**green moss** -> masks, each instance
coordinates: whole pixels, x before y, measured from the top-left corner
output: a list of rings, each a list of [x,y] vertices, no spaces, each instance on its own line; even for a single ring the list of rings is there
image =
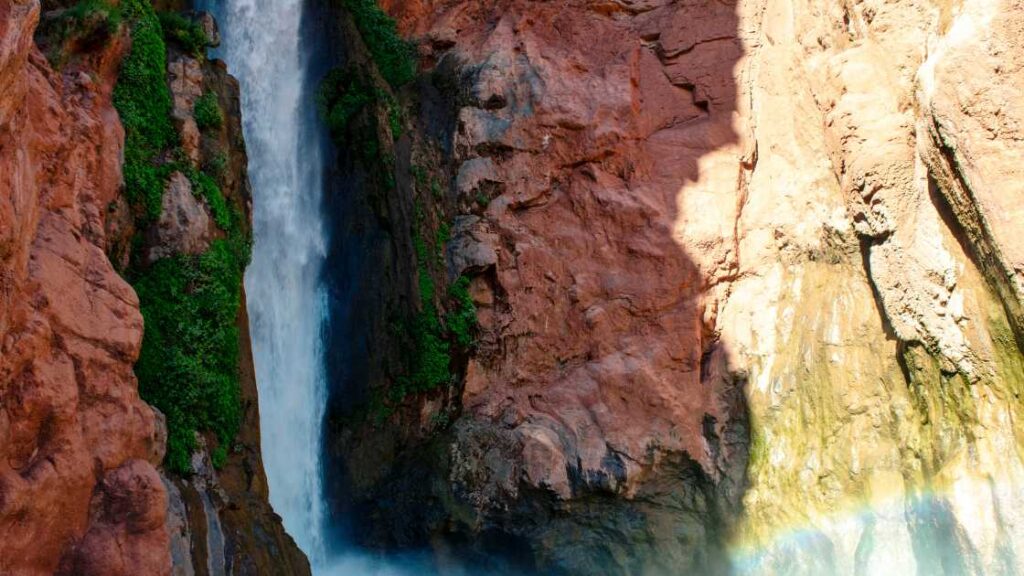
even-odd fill
[[[123,20],[121,8],[106,0],[81,0],[55,17],[42,19],[37,30],[37,37],[42,38],[45,43],[50,45],[47,56],[53,66],[59,68],[64,64],[69,55],[66,50],[83,49],[87,50],[92,47],[103,45],[116,35]]]
[[[132,44],[130,53],[124,60],[114,91],[113,100],[125,130],[124,164],[123,169],[126,196],[144,222],[159,219],[164,182],[170,170],[159,163],[159,157],[163,152],[177,144],[178,138],[170,119],[171,97],[165,78],[166,49],[158,20],[150,4],[144,0],[125,0],[121,6],[122,13],[132,21]]]
[[[165,39],[175,42],[185,51],[197,57],[202,56],[205,47],[209,44],[209,40],[201,26],[197,23],[175,12],[161,12],[158,17]]]
[[[337,68],[329,71],[321,83],[317,95],[317,105],[321,116],[327,124],[333,140],[341,146],[353,138],[353,121],[360,112],[376,101],[376,94],[371,84],[352,68]]]
[[[225,232],[225,237],[214,241],[205,253],[198,255],[176,255],[142,267],[138,262],[125,274],[138,294],[145,327],[142,349],[135,367],[141,396],[166,414],[168,429],[166,467],[181,474],[189,471],[196,432],[213,432],[219,441],[212,455],[215,466],[224,465],[228,447],[239,430],[241,414],[239,383],[239,336],[236,320],[239,312],[242,274],[248,261],[250,247],[240,207],[228,202],[212,176],[195,170],[181,159],[178,137],[171,121],[171,96],[166,81],[166,48],[164,34],[196,53],[206,45],[193,24],[175,14],[158,17],[146,0],[123,0],[120,9],[131,25],[132,48],[122,64],[113,100],[125,129],[125,192],[135,215],[137,230],[143,230],[159,217],[165,180],[172,171],[181,170],[189,177],[195,194],[205,199],[217,225]],[[212,113],[222,120],[214,96]],[[138,248],[142,237],[140,233],[132,243]],[[203,116],[202,105],[197,103],[197,115]],[[212,122],[196,119],[208,127]]]
[[[227,452],[226,448],[222,444],[213,450],[211,454],[211,461],[213,465],[216,469],[222,469],[227,460]]]
[[[450,286],[448,292],[449,311],[444,315],[443,320],[436,304],[436,288],[430,269],[432,258],[427,244],[418,230],[412,237],[417,259],[418,288],[421,311],[412,320],[408,335],[412,348],[407,375],[401,378],[391,392],[391,400],[397,404],[407,393],[429,391],[450,384],[454,376],[451,372],[453,345],[463,349],[469,349],[473,342],[472,334],[476,326],[476,311],[468,291],[469,279],[463,276]],[[449,235],[448,226],[442,225],[436,233],[437,252],[441,251]],[[417,206],[417,220],[422,226],[423,218],[422,207]]]
[[[136,367],[141,396],[167,416],[168,438],[166,465],[172,470],[183,473],[190,470],[189,456],[194,449],[195,432],[209,430],[215,433],[223,446],[232,442],[240,424],[239,359],[237,317],[239,311],[242,274],[248,257],[248,245],[237,235],[214,241],[207,252],[199,256],[179,255],[157,261],[131,278],[139,298],[145,326],[142,348]]]
[[[469,293],[470,279],[465,276],[460,276],[449,288],[450,311],[445,318],[447,326],[456,344],[464,349],[472,348],[474,341],[473,335],[477,326],[476,308]]]
[[[200,130],[216,129],[220,128],[223,123],[223,116],[218,103],[216,94],[208,92],[199,97],[194,104],[193,113],[197,125]]]
[[[205,199],[214,220],[218,227],[225,231],[231,231],[234,221],[233,215],[220,189],[212,177],[205,173],[193,171],[190,175],[194,194]]]
[[[391,86],[398,87],[409,82],[416,76],[416,64],[414,58],[414,47],[399,35],[394,21],[380,8],[375,0],[344,0],[344,5],[353,17],[354,22],[374,60],[381,75]]]

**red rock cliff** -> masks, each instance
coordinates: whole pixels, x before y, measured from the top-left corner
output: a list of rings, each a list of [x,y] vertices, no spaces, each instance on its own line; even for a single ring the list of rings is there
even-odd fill
[[[415,196],[429,219],[452,224],[446,251],[448,280],[468,274],[480,328],[462,381],[411,398],[374,433],[355,427],[356,447],[345,451],[357,501],[366,508],[375,546],[431,542],[445,555],[488,547],[470,561],[484,564],[501,548],[543,573],[767,573],[954,572],[1021,570],[1021,528],[1020,387],[1024,381],[1021,256],[1009,231],[1021,226],[1021,2],[739,0],[734,2],[637,0],[532,2],[380,1],[415,44],[428,79],[397,91],[420,121],[405,166],[402,137],[395,146],[398,191],[407,166],[431,165],[451,183],[447,194]],[[429,494],[407,503],[396,489]]]
[[[133,367],[139,357],[144,328],[139,299],[108,259],[109,254],[123,270],[133,258],[148,262],[176,254],[202,252],[219,233],[213,226],[208,199],[200,198],[180,171],[171,173],[163,195],[163,217],[137,235],[122,181],[124,130],[111,100],[123,58],[130,48],[129,25],[102,28],[101,39],[60,34],[61,7],[52,5],[45,31],[36,39],[60,69],[54,69],[32,38],[40,17],[39,2],[0,1],[0,243],[0,574],[208,574],[305,574],[309,565],[269,506],[260,453],[257,402],[244,300],[238,318],[241,431],[226,447],[216,471],[204,449],[193,456],[193,474],[181,475],[161,468],[167,433],[163,416],[141,400]],[[175,47],[168,48],[167,76],[183,148],[193,171],[203,162],[219,161],[218,192],[240,206],[246,230],[249,199],[245,148],[241,135],[238,86],[222,64]],[[200,94],[211,94],[224,117],[216,128],[200,134],[192,113]],[[213,18],[200,15],[211,42],[217,42]]]
[[[107,208],[119,192],[122,131],[110,99],[124,43],[116,43],[61,75],[53,71],[32,40],[39,15],[38,1],[5,1],[0,2],[0,241],[0,479],[0,572],[19,574],[167,574],[170,570],[169,538],[164,526],[167,496],[155,467],[163,457],[164,429],[161,417],[139,398],[133,364],[139,352],[143,326],[136,295],[107,260],[104,227]]]

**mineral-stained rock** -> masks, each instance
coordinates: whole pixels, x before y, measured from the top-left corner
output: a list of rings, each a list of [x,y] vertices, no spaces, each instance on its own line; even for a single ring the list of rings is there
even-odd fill
[[[412,541],[410,525],[470,551],[528,549],[538,572],[601,573],[772,572],[801,573],[1024,571],[1020,388],[1024,383],[1021,250],[1012,236],[1024,223],[1021,197],[1024,6],[1017,0],[864,2],[852,5],[824,0],[541,2],[383,1],[404,34],[418,41],[421,63],[453,78],[449,166],[461,213],[447,255],[451,274],[484,269],[491,302],[480,307],[477,353],[469,359],[456,422],[428,441],[433,459],[396,447],[393,430],[431,410],[411,411],[388,422],[392,430],[360,438],[387,446],[393,472],[355,485],[369,511],[369,542],[387,545]],[[422,516],[402,515],[414,497],[391,496],[415,470],[416,485],[447,486]],[[461,223],[497,238],[482,244]],[[387,533],[402,520],[405,533]]]

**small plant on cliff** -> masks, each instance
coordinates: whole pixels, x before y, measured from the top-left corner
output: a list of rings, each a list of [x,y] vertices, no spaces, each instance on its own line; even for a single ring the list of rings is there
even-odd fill
[[[210,455],[211,459],[211,462],[216,469],[222,469],[227,460],[227,449],[223,445],[219,445],[214,449]]]
[[[472,348],[474,340],[473,335],[477,325],[476,309],[469,292],[470,279],[465,276],[460,276],[449,288],[449,299],[452,304],[451,311],[445,317],[446,324],[456,343],[463,349]]]
[[[231,231],[234,223],[234,217],[219,187],[211,176],[204,172],[192,170],[189,176],[193,187],[193,192],[198,196],[205,199],[215,223],[222,231]]]
[[[206,160],[203,169],[215,179],[222,182],[227,172],[228,164],[228,156],[222,151],[218,151]]]
[[[387,109],[389,126],[392,134],[392,138],[397,141],[403,135],[403,129],[404,111],[394,98],[388,95],[385,101]]]
[[[48,59],[54,67],[60,68],[74,52],[90,50],[106,43],[117,34],[123,18],[120,7],[106,0],[81,0],[72,6],[62,11],[56,10],[43,16],[36,32],[37,42],[46,49]]]
[[[216,94],[210,92],[206,92],[195,101],[193,109],[193,114],[197,125],[200,130],[216,129],[220,128],[223,122],[223,115],[218,103]]]
[[[365,43],[373,58],[382,77],[393,87],[398,87],[411,81],[416,76],[416,64],[414,58],[414,47],[400,36],[395,23],[378,5],[376,0],[344,0],[344,5],[350,13]]]
[[[201,56],[209,41],[202,27],[197,23],[175,12],[159,12],[159,20],[165,39],[176,42],[185,51],[197,57]]]
[[[376,133],[359,133],[354,129],[353,122],[358,114],[376,101],[376,93],[371,84],[354,69],[348,68],[337,68],[330,71],[321,83],[317,95],[317,103],[320,114],[328,126],[333,140],[340,145],[348,143],[360,144],[349,140],[376,140]],[[371,132],[367,129],[360,132]]]

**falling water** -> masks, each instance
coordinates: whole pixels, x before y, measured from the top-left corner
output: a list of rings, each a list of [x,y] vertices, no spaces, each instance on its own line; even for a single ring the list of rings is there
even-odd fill
[[[312,105],[310,61],[302,46],[303,0],[221,0],[208,7],[218,16],[223,38],[220,54],[240,83],[244,134],[249,154],[249,170],[253,199],[254,250],[245,280],[259,398],[263,458],[269,484],[271,504],[314,567],[325,564],[326,555],[320,463],[322,418],[325,404],[325,378],[322,348],[325,298],[321,275],[327,245],[321,214],[323,140]]]

